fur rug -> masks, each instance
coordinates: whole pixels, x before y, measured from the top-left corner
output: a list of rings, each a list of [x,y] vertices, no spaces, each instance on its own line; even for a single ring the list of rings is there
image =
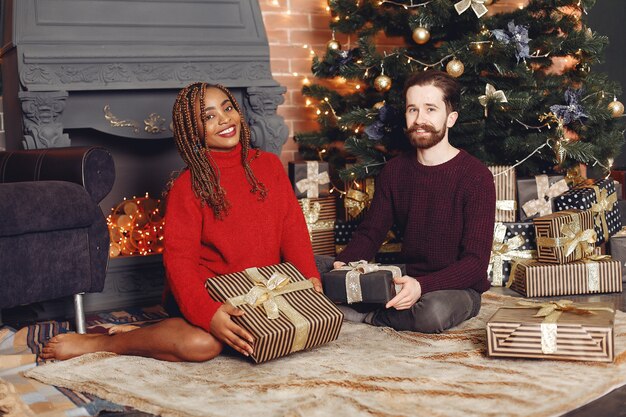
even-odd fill
[[[615,326],[616,362],[612,364],[521,359],[494,359],[486,356],[485,322],[508,297],[488,293],[483,296],[483,307],[479,316],[440,336],[404,332],[345,322],[338,340],[322,347],[258,365],[237,357],[222,356],[205,363],[169,363],[143,358],[101,353],[87,355],[67,361],[48,364],[28,371],[26,375],[46,383],[91,393],[111,401],[163,416],[274,416],[278,417],[357,416],[503,416],[556,416],[579,407],[626,383],[626,313],[617,312]]]

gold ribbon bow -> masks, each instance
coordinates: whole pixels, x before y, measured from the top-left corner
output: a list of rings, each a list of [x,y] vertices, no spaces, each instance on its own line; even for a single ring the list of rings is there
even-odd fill
[[[580,223],[580,218],[576,212],[570,215],[570,222],[562,225],[560,231],[561,237],[537,237],[537,245],[547,247],[560,248],[564,248],[564,258],[575,252],[575,258],[580,259],[592,253],[597,236],[594,230],[590,229],[582,230]]]
[[[503,91],[501,90],[496,90],[494,86],[488,83],[487,82],[485,90],[485,95],[478,96],[479,103],[484,107],[485,117],[489,116],[488,115],[488,102],[496,102],[507,103],[508,101]]]
[[[595,311],[607,311],[614,314],[614,310],[609,307],[594,307],[590,306],[584,307],[577,305],[571,300],[562,300],[545,302],[523,301],[517,301],[517,305],[507,306],[503,308],[518,308],[522,309],[537,308],[538,310],[534,317],[545,317],[541,324],[541,336],[542,352],[545,354],[552,354],[557,352],[557,322],[561,315],[565,312],[582,315],[596,314]]]
[[[494,238],[488,270],[488,275],[492,275],[492,285],[497,286],[501,286],[504,278],[503,268],[504,262],[519,259],[531,259],[536,255],[536,251],[528,250],[516,250],[525,244],[525,240],[522,235],[517,235],[505,242],[504,241],[506,233],[506,226],[501,223],[496,223],[494,227]]]
[[[603,229],[604,239],[608,241],[609,237],[609,232],[606,217],[606,213],[612,211],[614,206],[617,201],[617,197],[616,193],[608,194],[608,190],[604,189],[600,190],[597,185],[583,186],[582,188],[592,188],[595,193],[597,202],[591,206],[591,211],[595,213],[594,220],[597,226]]]
[[[335,269],[336,270],[343,270],[347,271],[345,281],[346,289],[347,303],[350,304],[363,301],[360,280],[360,275],[378,271],[381,270],[386,270],[391,272],[393,278],[399,278],[402,274],[401,270],[398,266],[390,265],[382,266],[378,264],[371,264],[364,260],[351,262],[346,266]],[[396,291],[398,291],[398,287],[396,287]]]
[[[344,205],[346,208],[349,215],[353,218],[357,216],[365,209],[370,205],[371,201],[371,196],[367,193],[353,189],[349,189],[344,198]]]
[[[517,206],[517,202],[514,200],[497,200],[496,203],[496,208],[497,210],[508,211],[512,211],[516,210]]]
[[[267,318],[271,320],[279,318],[281,312],[285,315],[290,322],[295,326],[295,335],[290,352],[295,352],[304,348],[310,331],[311,325],[306,318],[291,306],[281,295],[297,291],[313,288],[313,284],[309,280],[299,281],[291,283],[290,277],[279,272],[274,272],[269,279],[265,279],[257,268],[249,268],[244,271],[246,275],[255,285],[244,295],[230,298],[226,301],[236,307],[247,304],[254,308],[258,307],[262,305]]]
[[[313,232],[315,231],[334,230],[334,220],[319,220],[320,210],[321,212],[321,206],[319,202],[311,202],[308,198],[300,199],[301,205],[302,210],[304,215],[305,221],[307,228],[311,241],[313,240]]]
[[[527,202],[523,204],[522,208],[528,217],[531,217],[537,214],[544,216],[552,213],[551,199],[565,192],[569,189],[567,182],[563,179],[551,185],[549,183],[549,179],[547,175],[540,175],[535,177],[538,198]]]
[[[486,0],[464,0],[457,2],[454,6],[456,10],[459,15],[463,13],[471,7],[474,12],[479,19],[488,12],[487,8],[484,4]]]
[[[306,197],[311,198],[319,198],[319,186],[321,185],[330,183],[330,178],[327,171],[320,173],[319,170],[319,163],[316,161],[306,161],[307,171],[307,177],[296,182],[296,187],[300,193],[306,193]]]

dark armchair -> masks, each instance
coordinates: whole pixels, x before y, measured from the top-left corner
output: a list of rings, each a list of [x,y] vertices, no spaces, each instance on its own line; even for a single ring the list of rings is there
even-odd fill
[[[109,245],[109,234],[104,216],[98,204],[111,190],[115,177],[115,168],[111,153],[99,147],[70,147],[0,152],[0,309],[38,302],[73,295],[76,315],[76,331],[84,334],[85,327],[82,294],[86,292],[99,292],[103,289],[108,261]]]

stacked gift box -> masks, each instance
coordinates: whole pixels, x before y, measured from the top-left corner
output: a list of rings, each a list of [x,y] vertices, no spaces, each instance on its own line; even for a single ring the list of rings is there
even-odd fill
[[[610,180],[588,180],[570,190],[562,175],[540,175],[533,178],[516,178],[509,167],[490,167],[496,186],[496,198],[500,205],[510,209],[517,205],[519,220],[511,222],[501,222],[505,213],[497,211],[493,245],[489,268],[489,278],[494,286],[506,285],[526,296],[547,296],[621,291],[621,268],[618,283],[617,274],[619,262],[607,256],[600,256],[596,247],[601,245],[621,228],[621,219],[614,182]],[[510,197],[513,193],[517,195],[516,204],[510,204]],[[626,238],[619,243],[626,245]]]
[[[312,245],[314,254],[335,256],[334,233],[334,226],[337,213],[335,197],[330,192],[330,184],[329,167],[327,162],[309,161],[297,161],[289,163],[288,168],[289,177],[295,193],[304,215]]]

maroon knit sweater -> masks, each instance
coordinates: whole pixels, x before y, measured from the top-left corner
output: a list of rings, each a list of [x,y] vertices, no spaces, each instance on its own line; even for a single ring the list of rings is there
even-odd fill
[[[495,213],[495,188],[492,174],[480,161],[462,150],[454,158],[440,165],[426,166],[418,162],[415,153],[407,153],[389,161],[378,177],[372,204],[364,220],[355,232],[350,243],[336,259],[345,262],[373,258],[394,221],[404,232],[402,255],[407,266],[407,274],[414,277],[420,282],[423,293],[439,290],[472,288],[479,292],[485,292],[490,286],[487,276],[487,271],[492,244]]]

